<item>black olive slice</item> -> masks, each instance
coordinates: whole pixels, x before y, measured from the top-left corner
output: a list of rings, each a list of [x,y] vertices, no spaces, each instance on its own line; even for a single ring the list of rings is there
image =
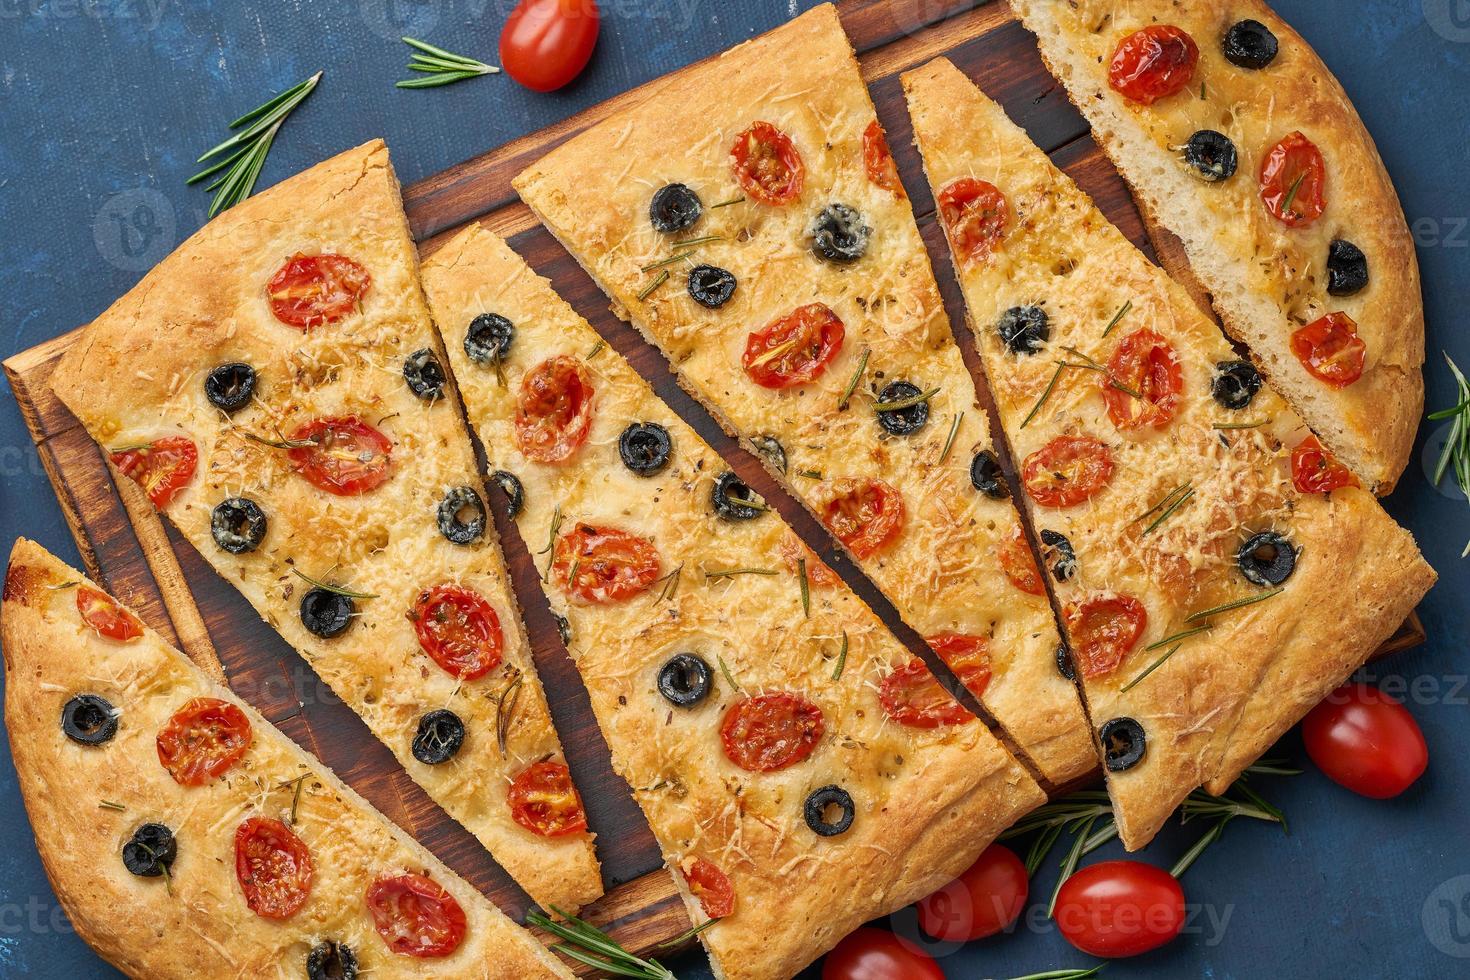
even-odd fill
[[[204,388],[207,399],[215,406],[228,414],[232,414],[249,404],[253,396],[257,381],[257,373],[251,365],[241,362],[233,362],[216,367],[205,377]]]
[[[1040,307],[1034,306],[1014,307],[1006,311],[997,323],[997,331],[1010,352],[1019,355],[1033,355],[1041,351],[1050,336],[1048,315]]]
[[[475,317],[468,326],[464,343],[465,352],[476,363],[489,366],[504,362],[514,339],[515,329],[510,320],[498,314],[486,313]]]
[[[404,360],[403,375],[411,391],[419,398],[426,401],[433,401],[443,397],[446,374],[437,356],[431,349],[425,348],[414,352]]]
[[[496,470],[491,477],[494,482],[506,496],[508,501],[508,516],[513,519],[518,516],[524,505],[524,489],[520,480],[512,473],[502,470]]]
[[[358,961],[352,949],[344,944],[333,941],[324,941],[315,945],[308,954],[306,961],[306,970],[307,980],[356,980],[358,973]]]
[[[687,289],[690,296],[701,305],[710,309],[716,309],[724,305],[732,296],[737,286],[736,277],[729,271],[719,267],[710,265],[698,265],[690,271],[687,281]]]
[[[1242,68],[1257,70],[1267,67],[1276,57],[1279,49],[1278,40],[1270,29],[1258,21],[1247,18],[1231,26],[1224,36],[1222,43],[1223,55],[1233,64]]]
[[[564,617],[558,614],[552,614],[557,626],[559,636],[564,646],[570,644],[572,637],[570,625],[569,621]]]
[[[80,694],[69,699],[63,707],[61,719],[62,728],[67,737],[82,745],[95,746],[103,744],[111,740],[117,732],[119,714],[113,705],[103,697],[91,694]]]
[[[872,231],[858,211],[844,204],[834,203],[823,209],[814,220],[810,229],[813,251],[819,258],[836,263],[851,263],[861,258],[867,249]]]
[[[877,419],[884,430],[895,435],[907,435],[918,431],[927,423],[930,413],[929,401],[921,401],[904,408],[888,410],[881,407],[887,403],[908,401],[923,393],[919,387],[907,381],[897,380],[885,386],[878,395]]]
[[[701,200],[693,190],[681,183],[671,183],[659,189],[652,197],[649,209],[649,219],[655,230],[664,233],[680,232],[693,226],[702,215],[703,207]]]
[[[159,877],[169,869],[177,856],[177,843],[173,833],[167,826],[157,823],[147,823],[140,826],[122,848],[122,860],[127,870],[136,876],[145,877]]]
[[[828,785],[815,790],[808,796],[804,804],[804,815],[806,823],[813,832],[824,837],[840,835],[850,828],[856,815],[852,798],[848,792],[835,785]]]
[[[1223,407],[1232,410],[1239,410],[1249,406],[1262,384],[1261,375],[1251,362],[1244,360],[1220,362],[1216,365],[1217,373],[1212,382],[1211,390],[1214,400]]]
[[[1241,545],[1237,552],[1237,564],[1246,579],[1255,584],[1265,586],[1278,586],[1285,582],[1294,571],[1298,553],[1286,537],[1274,532],[1266,531],[1255,534]]]
[[[264,539],[268,526],[266,515],[255,501],[242,497],[232,497],[224,500],[213,509],[211,516],[211,532],[216,545],[221,549],[232,554],[242,554],[255,550]]]
[[[414,758],[427,765],[442,764],[455,756],[462,747],[466,732],[465,725],[455,713],[447,709],[436,709],[425,714],[419,721],[411,748]]]
[[[350,624],[355,610],[355,604],[352,598],[329,589],[317,587],[310,590],[303,596],[300,606],[300,616],[304,627],[313,634],[322,638],[333,638],[344,632]]]
[[[1335,296],[1346,296],[1355,294],[1364,288],[1369,280],[1368,258],[1355,244],[1344,239],[1335,239],[1330,243],[1327,260],[1328,282],[1328,294]]]
[[[765,509],[763,504],[755,505],[756,499],[752,490],[733,472],[727,471],[715,479],[712,490],[712,504],[717,515],[727,520],[736,521],[750,520],[759,516]]]
[[[672,657],[660,669],[657,681],[659,691],[666,700],[678,707],[691,707],[701,702],[708,694],[712,685],[712,672],[708,663],[697,655],[688,653],[680,653]]]
[[[659,423],[631,423],[621,434],[619,440],[619,454],[624,465],[635,474],[642,476],[651,476],[663,470],[671,460],[672,446],[671,438],[666,428]]]
[[[1075,668],[1069,651],[1064,642],[1057,646],[1055,657],[1057,669],[1061,676],[1070,681],[1075,680]]]
[[[768,435],[755,436],[751,441],[754,448],[768,466],[782,474],[786,474],[788,469],[788,460],[783,446],[775,437]]]
[[[457,544],[467,544],[478,540],[484,533],[486,526],[486,509],[480,494],[472,488],[461,486],[448,490],[437,509],[437,525],[442,535],[451,542]]]
[[[1049,565],[1055,579],[1059,582],[1067,581],[1076,575],[1078,568],[1075,552],[1068,538],[1062,534],[1048,529],[1042,529],[1039,534],[1042,547],[1043,559]]]
[[[1143,727],[1132,718],[1122,717],[1109,720],[1102,727],[1100,733],[1105,766],[1108,771],[1117,772],[1128,770],[1142,760],[1146,751],[1146,737]]]
[[[1209,182],[1223,181],[1234,175],[1238,166],[1238,154],[1234,143],[1225,135],[1213,130],[1200,130],[1192,135],[1185,146],[1184,158],[1200,177]]]
[[[1004,500],[1009,498],[1010,491],[997,456],[992,450],[987,449],[977,452],[972,461],[970,469],[970,476],[972,484],[976,489],[991,499]]]

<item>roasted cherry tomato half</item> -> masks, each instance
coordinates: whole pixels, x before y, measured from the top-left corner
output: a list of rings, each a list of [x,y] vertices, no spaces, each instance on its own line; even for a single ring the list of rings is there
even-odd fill
[[[514,420],[515,439],[520,452],[530,460],[545,463],[556,463],[566,460],[585,443],[592,423],[594,390],[587,367],[577,358],[569,355],[559,355],[540,363],[522,377]]]
[[[384,483],[390,476],[392,442],[382,433],[356,415],[316,419],[304,424],[293,433],[288,455],[296,471],[309,482],[323,491],[340,496],[355,496],[369,492]]]
[[[1289,227],[1306,227],[1315,222],[1324,212],[1327,206],[1326,187],[1326,168],[1322,154],[1315,144],[1300,132],[1292,132],[1263,155],[1259,178],[1262,200],[1270,214]]]
[[[1045,585],[1027,540],[1018,524],[1011,534],[1005,537],[997,548],[999,562],[1008,579],[1017,589],[1032,595],[1041,596],[1046,594]]]
[[[1116,427],[1126,430],[1146,427],[1163,428],[1173,419],[1183,385],[1183,372],[1175,351],[1165,338],[1151,330],[1143,329],[1131,334],[1120,343],[1108,362],[1104,396],[1109,417]]]
[[[997,934],[1013,924],[1025,906],[1029,891],[1029,877],[1024,864],[1013,851],[1000,843],[991,843],[971,867],[943,888],[921,900],[917,906],[920,926],[926,934],[936,939],[949,942],[967,942]]]
[[[866,128],[863,135],[863,157],[866,174],[873,184],[894,194],[898,198],[903,200],[906,196],[899,177],[895,162],[888,145],[881,125],[875,118]]]
[[[1302,493],[1329,493],[1342,487],[1357,487],[1361,485],[1358,480],[1347,467],[1336,460],[1321,444],[1315,435],[1308,435],[1291,453],[1293,483],[1296,490]]]
[[[977,697],[982,696],[991,678],[991,670],[988,641],[984,637],[953,632],[944,632],[926,637],[926,642],[952,671],[964,686]]]
[[[1176,937],[1186,921],[1185,897],[1177,879],[1163,870],[1138,861],[1118,860],[1089,865],[1077,871],[1062,884],[1057,897],[1055,916],[1061,934],[1082,952],[1098,957],[1113,958],[1133,956],[1158,948]]]
[[[420,646],[449,675],[466,680],[478,679],[499,666],[503,658],[503,635],[497,612],[482,595],[468,588],[447,584],[442,584],[421,592],[410,615]]]
[[[1292,352],[1311,374],[1333,388],[1343,388],[1357,381],[1362,375],[1365,363],[1366,345],[1358,334],[1356,322],[1347,313],[1333,312],[1296,330],[1289,339]]]
[[[820,980],[944,980],[944,973],[933,959],[887,930],[864,926],[848,935],[824,958]]]
[[[461,945],[467,929],[467,919],[459,902],[440,885],[422,874],[406,873],[401,875],[380,877],[369,886],[365,898],[377,932],[393,953],[418,958],[436,958],[450,955]]]
[[[160,762],[179,785],[196,786],[205,784],[225,773],[242,758],[251,745],[252,733],[248,717],[237,705],[211,697],[196,697],[184,704],[160,730],[156,738],[156,749]]]
[[[860,559],[868,558],[892,542],[902,529],[905,519],[905,506],[900,492],[885,482],[877,480],[839,479],[825,487],[825,501],[818,514],[830,531]]]
[[[841,580],[832,570],[793,533],[789,531],[783,537],[779,547],[783,562],[790,571],[796,574],[799,570],[799,560],[804,559],[806,576],[810,587],[819,588],[826,588],[838,585]]]
[[[273,919],[287,919],[301,909],[309,895],[314,872],[313,862],[307,845],[282,821],[254,816],[237,827],[235,838],[235,855],[236,873],[248,907],[258,916]]]
[[[143,633],[142,623],[130,612],[105,593],[82,583],[77,587],[76,604],[78,611],[85,624],[102,636],[124,642],[140,637]]]
[[[600,10],[595,0],[521,0],[511,13],[500,35],[499,53],[503,69],[519,84],[538,92],[550,92],[567,84],[580,74],[590,59],[600,31]]]
[[[1416,721],[1406,708],[1369,685],[1357,683],[1340,687],[1309,712],[1302,723],[1302,735],[1307,752],[1317,766],[1334,782],[1366,797],[1383,800],[1400,795],[1422,775],[1428,764],[1427,744]]]
[[[803,188],[805,169],[801,155],[788,135],[777,127],[767,122],[757,121],[736,138],[730,152],[732,170],[735,179],[746,195],[758,202],[769,205],[784,205],[796,200]]]
[[[1197,45],[1186,31],[1171,25],[1151,25],[1124,38],[1115,50],[1109,66],[1109,82],[1112,88],[1132,102],[1147,105],[1181,91],[1190,85],[1199,57]]]
[[[554,554],[554,567],[569,595],[583,602],[600,603],[623,600],[642,593],[659,578],[660,559],[653,541],[616,529],[579,524],[558,539]]]
[[[1087,501],[1106,487],[1113,473],[1114,464],[1111,452],[1106,444],[1090,436],[1058,436],[1024,460],[1021,475],[1026,491],[1039,504],[1047,507],[1066,508]]]
[[[844,324],[830,308],[819,302],[803,306],[748,335],[742,366],[752,381],[761,386],[772,389],[782,389],[809,383],[822,375],[841,350],[845,332]]]
[[[118,470],[141,486],[154,506],[161,509],[167,506],[192,480],[197,465],[198,453],[194,442],[186,437],[172,436],[159,439],[145,446],[110,453],[111,462]]]
[[[587,827],[582,802],[572,783],[568,768],[564,763],[548,760],[533,764],[515,776],[508,792],[507,800],[511,814],[516,823],[539,836],[553,838],[584,832]]]
[[[1115,593],[1102,593],[1065,606],[1064,615],[1071,641],[1074,663],[1080,667],[1085,677],[1094,678],[1105,676],[1115,670],[1142,635],[1147,625],[1147,612],[1141,602],[1132,596]]]
[[[286,262],[275,274],[265,288],[272,313],[280,321],[290,326],[305,330],[339,321],[356,309],[371,283],[371,277],[365,268],[350,258],[333,254],[306,255],[298,253]]]
[[[696,858],[683,872],[689,890],[698,900],[705,914],[712,919],[721,919],[733,914],[736,906],[736,896],[731,881],[721,869],[703,858]]]
[[[770,692],[745,698],[732,704],[725,714],[721,726],[721,738],[726,756],[736,765],[748,771],[767,772],[780,770],[805,760],[815,749],[825,729],[821,708],[799,695],[787,692]]]
[[[973,717],[969,711],[942,687],[921,658],[915,657],[885,676],[879,686],[879,701],[885,713],[893,721],[913,728],[930,729],[969,722]]]
[[[1004,194],[994,185],[982,180],[967,177],[954,180],[940,190],[937,200],[938,211],[956,258],[962,266],[985,260],[1003,239],[1010,221],[1010,209]]]

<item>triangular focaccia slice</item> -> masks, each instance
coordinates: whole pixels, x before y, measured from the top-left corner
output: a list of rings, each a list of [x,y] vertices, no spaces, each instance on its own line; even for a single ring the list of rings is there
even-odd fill
[[[1369,655],[1407,615],[1435,578],[1410,538],[1357,486],[1319,493],[1323,457],[1308,429],[1250,369],[1183,290],[1143,256],[997,107],[948,61],[939,60],[903,76],[918,143],[948,236],[990,384],[1021,475],[1025,501],[1043,542],[1062,544],[1072,573],[1055,585],[1076,668],[1102,742],[1121,838],[1130,850],[1146,843],[1185,795],[1203,781],[1220,790]]]
[[[483,502],[472,446],[455,404],[442,394],[444,375],[417,275],[417,260],[386,149],[380,141],[349,151],[242,203],[199,231],[89,327],[58,369],[52,383],[58,395],[194,546],[286,638],[388,747],[428,794],[474,834],[538,903],[573,909],[602,894],[598,865],[562,755]],[[549,788],[563,798],[553,809],[531,799]],[[316,583],[347,588],[356,598],[321,589]]]
[[[632,786],[696,921],[722,919],[700,934],[722,978],[790,977],[859,924],[914,900],[966,867],[997,833],[1045,798],[1035,783],[980,722],[961,708],[847,588],[838,583],[802,594],[799,578],[781,564],[780,547],[792,532],[776,513],[751,508],[717,455],[658,398],[630,366],[501,241],[485,230],[472,227],[425,262],[425,287],[466,405],[493,467],[505,473],[524,538],[539,554],[552,607],[567,621],[572,652],[619,771]],[[487,322],[508,324],[500,334],[512,338],[497,367],[469,355]]]
[[[1308,44],[1259,0],[1131,0],[1013,0],[1012,6],[1038,38],[1042,55],[1089,121],[1101,144],[1152,215],[1183,240],[1191,264],[1232,336],[1245,343],[1269,379],[1352,470],[1381,494],[1391,489],[1409,459],[1423,404],[1424,317],[1415,250],[1399,201],[1376,148],[1342,87]]]
[[[549,951],[246,704],[209,678],[127,610],[44,549],[21,539],[11,554],[0,611],[6,679],[5,718],[15,767],[42,861],[62,906],[79,934],[104,958],[130,976],[158,980],[210,977],[308,977],[567,978],[573,976]]]
[[[992,451],[988,423],[950,328],[922,241],[852,52],[833,8],[827,4],[678,78],[660,92],[565,144],[515,180],[526,202],[614,299],[618,310],[670,357],[685,384],[731,432],[758,451],[774,474],[829,527],[905,618],[944,657],[955,634],[984,641],[991,669],[970,687],[1048,780],[1059,785],[1096,767],[1074,686],[1058,669],[1058,636],[1045,591]],[[913,407],[878,413],[877,406],[927,396]]]

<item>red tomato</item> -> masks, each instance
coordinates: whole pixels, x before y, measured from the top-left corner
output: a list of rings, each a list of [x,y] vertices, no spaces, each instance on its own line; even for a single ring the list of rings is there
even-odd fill
[[[1017,589],[1032,595],[1041,596],[1046,594],[1045,586],[1028,543],[1019,525],[998,545],[997,552],[1000,564],[1008,579]]]
[[[1323,214],[1327,206],[1325,162],[1319,149],[1300,132],[1292,132],[1267,152],[1262,161],[1259,179],[1262,199],[1268,211],[1288,227],[1308,227]]]
[[[825,487],[826,502],[818,513],[829,530],[860,559],[868,558],[890,543],[901,531],[905,518],[904,502],[898,490],[883,481],[875,480],[839,479]]]
[[[974,717],[942,687],[921,658],[915,657],[883,678],[879,688],[879,701],[885,713],[893,721],[913,728],[930,729],[969,722]]]
[[[456,899],[437,883],[420,874],[406,873],[391,877],[379,877],[368,888],[365,899],[378,933],[393,953],[418,958],[436,958],[451,955],[462,943],[467,927],[466,915]]]
[[[801,192],[804,180],[804,165],[801,155],[788,135],[777,127],[767,122],[757,121],[736,137],[730,151],[732,171],[735,179],[745,193],[754,200],[767,205],[784,205],[795,200]]]
[[[141,486],[155,507],[162,509],[167,506],[192,479],[197,465],[198,453],[194,442],[186,437],[172,436],[159,439],[145,446],[111,453],[110,460],[118,470]]]
[[[1338,689],[1308,714],[1302,724],[1302,736],[1310,758],[1331,780],[1361,795],[1384,800],[1401,794],[1423,774],[1428,764],[1427,744],[1411,712],[1376,689],[1366,684],[1348,684]]]
[[[954,180],[939,191],[937,208],[956,258],[962,266],[986,259],[1003,238],[1010,220],[1010,209],[1004,194],[995,186],[985,181],[967,177]]]
[[[549,92],[564,86],[579,75],[589,61],[600,31],[600,10],[595,0],[520,0],[508,18],[499,38],[499,53],[503,68],[519,84],[538,92]]]
[[[564,587],[571,596],[583,602],[600,603],[623,600],[643,592],[659,577],[660,561],[656,547],[650,540],[616,529],[580,524],[559,538],[555,548],[553,566],[562,578]]]
[[[1115,51],[1109,66],[1109,82],[1112,88],[1131,101],[1145,105],[1174,94],[1190,85],[1199,56],[1197,45],[1186,31],[1171,25],[1152,25],[1123,38]]]
[[[1105,861],[1082,868],[1064,882],[1057,896],[1055,918],[1062,935],[1083,953],[1104,958],[1126,957],[1141,954],[1166,944],[1180,932],[1186,919],[1184,894],[1176,878],[1155,866],[1129,860]]]
[[[1034,500],[1042,506],[1064,508],[1089,500],[1109,483],[1114,469],[1112,455],[1106,444],[1091,436],[1058,436],[1025,459],[1021,473],[1023,485]]]
[[[725,918],[734,913],[736,901],[733,885],[722,870],[704,858],[696,858],[687,870],[683,872],[689,889],[699,901],[705,914],[712,919]]]
[[[536,462],[555,463],[566,460],[586,441],[592,420],[594,391],[589,372],[578,358],[568,355],[559,355],[540,363],[522,378],[514,421],[516,444],[523,455]]]
[[[742,366],[749,377],[757,384],[770,389],[783,389],[811,382],[822,375],[841,350],[845,331],[844,324],[830,308],[819,302],[803,306],[748,335]]]
[[[1359,487],[1360,483],[1347,467],[1337,461],[1321,444],[1315,435],[1308,435],[1292,452],[1291,457],[1294,488],[1300,493],[1327,493],[1343,487]]]
[[[1086,598],[1080,602],[1066,604],[1064,617],[1071,641],[1074,660],[1087,678],[1097,678],[1111,673],[1138,642],[1148,624],[1146,608],[1134,597],[1121,594],[1105,593]]]
[[[355,415],[317,419],[303,424],[290,436],[289,458],[298,473],[317,488],[337,496],[355,496],[371,491],[385,482],[390,474],[392,443],[385,435]]]
[[[780,542],[780,553],[787,568],[795,574],[798,570],[798,559],[804,558],[808,582],[811,587],[818,588],[834,587],[840,583],[840,578],[798,538],[789,530]]]
[[[875,119],[866,128],[863,135],[863,156],[866,173],[870,181],[877,186],[893,193],[898,198],[903,200],[906,196],[899,177],[896,166],[880,123]]]
[[[965,687],[977,697],[982,695],[991,678],[991,669],[987,638],[952,632],[944,632],[926,637],[926,642],[952,671]]]
[[[1333,388],[1343,388],[1360,379],[1364,369],[1366,345],[1357,332],[1357,325],[1347,313],[1336,312],[1324,316],[1294,332],[1290,340],[1291,350],[1310,373]]]
[[[864,926],[848,935],[824,958],[821,980],[944,980],[944,973],[932,958],[885,930]]]
[[[514,777],[507,798],[513,819],[521,826],[541,836],[551,838],[584,832],[587,828],[582,802],[573,785],[567,765],[553,761],[542,761],[532,765]]]
[[[1183,372],[1175,351],[1165,338],[1151,330],[1141,329],[1124,339],[1109,360],[1107,377],[1111,383],[1105,384],[1104,395],[1109,417],[1118,429],[1135,429],[1144,427],[1163,428],[1172,420],[1182,390]],[[1124,386],[1137,394],[1122,390],[1118,385]]]
[[[285,919],[295,914],[305,903],[311,887],[314,872],[312,858],[306,844],[288,827],[279,820],[256,817],[245,820],[238,828],[235,837],[235,858],[237,878],[244,893],[247,905],[258,916],[273,919]]]
[[[465,587],[443,584],[421,592],[410,616],[420,645],[440,667],[453,676],[467,680],[478,679],[501,664],[503,657],[503,634],[498,616],[493,607],[478,593]]]
[[[1008,847],[992,842],[970,868],[949,884],[920,901],[917,906],[920,926],[926,934],[936,939],[951,942],[967,942],[997,934],[1015,922],[1025,906],[1029,891],[1029,878],[1024,864]]]
[[[244,755],[251,745],[252,735],[249,719],[237,705],[211,697],[197,697],[190,700],[173,715],[156,736],[156,749],[160,762],[178,784],[188,786],[203,785],[226,772]]]
[[[725,713],[721,728],[721,736],[725,754],[736,765],[748,771],[767,772],[780,770],[805,760],[813,753],[825,729],[822,710],[800,695],[786,692],[771,692],[744,698],[734,703]]]
[[[76,601],[77,609],[84,622],[101,636],[124,642],[143,636],[142,623],[131,613],[109,596],[99,590],[83,584],[77,587]]]
[[[283,323],[304,330],[338,321],[358,307],[371,282],[371,277],[365,268],[350,258],[334,254],[306,255],[298,253],[286,262],[275,274],[265,288],[273,315]]]

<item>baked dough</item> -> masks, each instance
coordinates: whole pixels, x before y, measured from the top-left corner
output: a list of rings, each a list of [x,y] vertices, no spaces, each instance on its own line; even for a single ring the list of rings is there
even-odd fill
[[[103,447],[115,448],[184,435],[198,448],[196,474],[162,510],[196,549],[307,659],[338,696],[359,714],[432,798],[474,834],[538,904],[572,910],[598,897],[603,889],[590,833],[546,838],[514,822],[506,801],[510,781],[540,759],[562,756],[492,529],[466,544],[450,543],[437,526],[440,504],[454,487],[484,494],[469,438],[452,398],[425,401],[410,390],[403,371],[407,357],[436,344],[417,276],[417,260],[385,145],[377,140],[336,157],[239,204],[197,233],[86,329],[52,378],[55,391]],[[256,440],[287,441],[308,420],[356,415],[392,440],[387,482],[359,495],[332,495],[307,480],[291,452]],[[456,677],[425,654],[409,616],[423,591],[446,583],[472,589],[495,611],[503,641],[500,664],[476,679]],[[339,320],[302,331],[273,316],[266,287],[282,264],[298,254],[343,254],[366,269],[372,281],[355,308]],[[299,607],[311,586],[299,573],[364,593],[345,632],[327,640],[305,629]],[[257,549],[240,554],[223,551],[211,533],[211,511],[226,498],[246,497],[262,507],[269,526]],[[436,709],[451,709],[468,733],[460,753],[437,766],[419,762],[410,750],[421,718]],[[204,380],[216,366],[235,362],[253,365],[258,379],[252,402],[229,416],[206,398]],[[501,695],[511,707],[503,749],[497,725]],[[129,480],[117,480],[124,494],[138,492]]]
[[[962,871],[1002,829],[1045,799],[1041,790],[984,726],[963,712],[953,723],[920,729],[890,719],[879,697],[896,666],[912,670],[910,656],[861,601],[841,584],[809,591],[809,613],[803,609],[799,579],[778,558],[782,543],[793,533],[774,511],[733,522],[713,513],[712,486],[725,468],[720,459],[577,314],[500,239],[472,226],[424,262],[424,286],[450,356],[465,405],[493,468],[515,474],[524,492],[518,527],[546,574],[549,603],[568,622],[569,646],[618,770],[634,790],[697,924],[708,918],[682,874],[701,860],[717,866],[733,887],[735,911],[701,933],[720,978],[789,978],[861,923],[910,903]],[[521,452],[516,423],[526,375],[555,357],[576,360],[591,383],[591,420],[584,443],[558,463],[533,462]],[[809,757],[774,771],[748,771],[722,745],[722,727],[736,704],[777,692],[794,693],[820,709],[824,731]],[[568,592],[568,581],[584,583],[601,573],[592,557],[552,563],[561,542],[584,526],[630,533],[652,542],[657,562],[639,593],[600,603]],[[696,653],[709,666],[710,693],[690,706],[678,706],[659,692],[660,669],[677,653]],[[630,423],[657,424],[668,436],[672,452],[659,472],[640,476],[621,461],[619,439]],[[513,322],[516,336],[497,371],[463,353],[467,326],[488,313]],[[847,832],[818,837],[803,818],[809,793],[833,785],[851,794],[855,816]],[[916,657],[911,659],[929,686],[935,683]]]
[[[87,581],[38,545],[21,539],[12,551],[0,611],[6,679],[5,717],[13,760],[42,861],[60,902],[79,935],[113,966],[140,980],[303,977],[308,953],[320,942],[342,943],[352,951],[363,977],[503,978],[572,978],[572,974],[543,946],[246,704],[212,680],[150,629],[125,642],[107,638],[83,623],[75,597]],[[452,896],[467,918],[464,939],[450,955],[425,960],[392,952],[378,933],[364,896],[375,879],[407,873],[426,876]],[[305,904],[287,919],[257,916],[247,905],[235,868],[235,828],[254,816],[280,820],[308,846],[314,871]],[[249,720],[251,743],[231,769],[202,786],[181,786],[160,763],[156,736],[175,712],[197,696],[218,699],[235,706]],[[172,829],[178,850],[167,877],[137,877],[125,868],[120,851],[142,824],[159,822]],[[63,707],[77,694],[101,695],[116,709],[117,734],[101,745],[80,745],[63,734]]]

